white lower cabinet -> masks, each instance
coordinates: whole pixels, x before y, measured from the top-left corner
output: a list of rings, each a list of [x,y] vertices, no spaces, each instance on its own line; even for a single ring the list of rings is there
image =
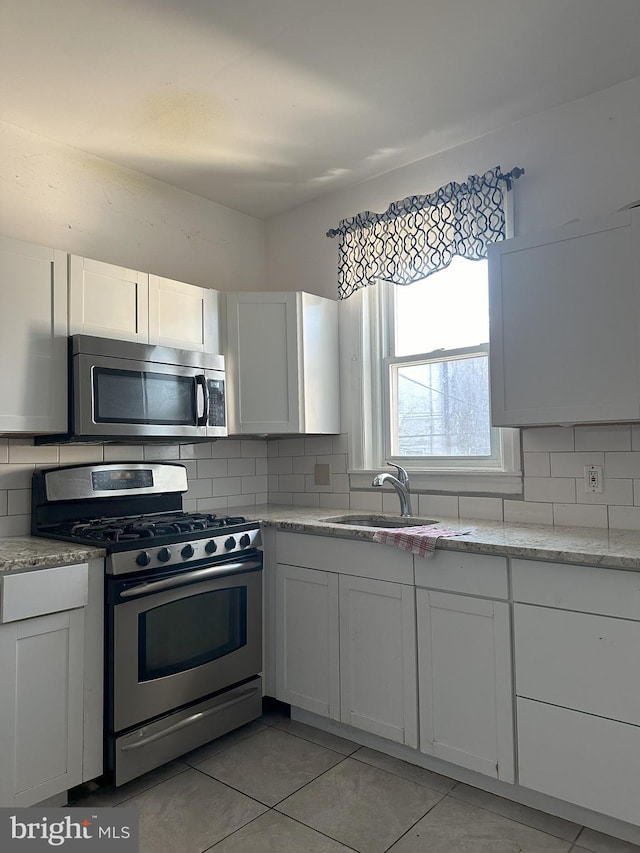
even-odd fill
[[[512,696],[509,604],[505,601],[495,601],[424,589],[417,589],[418,654],[420,727],[420,750],[427,754],[507,782],[514,782],[513,701]]]
[[[277,698],[298,707],[409,746],[417,747],[416,662],[414,589],[406,585],[279,563],[276,569],[276,681]]]
[[[83,781],[83,760],[85,641],[85,606],[88,600],[88,564],[79,565],[5,574],[0,579],[0,596],[2,603],[0,618],[0,754],[0,806],[30,806],[61,793]]]

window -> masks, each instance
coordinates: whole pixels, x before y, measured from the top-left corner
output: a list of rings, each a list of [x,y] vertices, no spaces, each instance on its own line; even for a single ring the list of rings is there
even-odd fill
[[[488,356],[489,327],[487,261],[468,261],[457,256],[448,267],[421,281],[405,286],[390,286],[387,293],[388,354],[384,361],[383,373],[385,413],[384,457],[413,468],[501,468],[501,446],[499,432],[490,423]]]

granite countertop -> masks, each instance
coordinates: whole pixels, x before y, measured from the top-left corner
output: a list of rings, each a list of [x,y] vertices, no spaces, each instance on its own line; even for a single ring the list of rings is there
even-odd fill
[[[470,533],[454,537],[437,539],[437,549],[473,552],[577,564],[584,564],[635,571],[640,571],[640,531],[615,530],[507,523],[477,519],[451,518],[438,518],[438,526],[456,530],[471,529]],[[331,523],[326,520],[333,517],[375,514],[360,510],[323,509],[266,504],[237,510],[248,518],[259,519],[264,526],[294,532],[372,541],[376,529]]]
[[[62,541],[30,536],[0,537],[0,574],[6,572],[49,567],[87,561],[96,558],[102,558],[106,555],[103,549],[79,545]]]

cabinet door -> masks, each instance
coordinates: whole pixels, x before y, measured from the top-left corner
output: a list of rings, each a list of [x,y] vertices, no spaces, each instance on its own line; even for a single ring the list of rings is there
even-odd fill
[[[0,626],[0,670],[3,686],[0,692],[0,754],[3,771],[0,783],[0,804],[4,806],[30,806],[82,782],[83,716],[83,666],[84,620],[83,609],[79,608]]]
[[[70,259],[69,298],[69,322],[70,334],[82,334],[147,343],[149,331],[148,314],[148,274],[72,255]]]
[[[298,301],[296,293],[235,293],[227,295],[227,326],[228,346],[230,433],[288,433],[304,431],[301,423],[298,360],[303,355],[298,353]]]
[[[491,386],[493,425],[503,426],[637,420],[640,414],[638,344],[638,295],[640,288],[640,212],[628,211],[594,223],[567,226],[547,234],[504,241],[489,248],[489,270],[491,334]]]
[[[339,577],[340,603],[340,645],[341,721],[383,737],[413,747],[418,745],[417,724],[416,649],[414,589],[405,585],[344,575]]]
[[[219,353],[219,339],[217,325],[217,292],[209,289],[195,286],[154,275],[149,275],[149,343],[164,345],[187,350]]]
[[[67,291],[66,253],[0,237],[0,274],[2,285],[0,300],[0,360],[4,367],[0,384],[0,432],[52,433],[67,431]]]
[[[499,602],[417,589],[419,696],[421,740],[420,747],[422,752],[508,782],[514,782],[513,704],[511,670],[509,606],[507,602]]]
[[[338,577],[333,573],[280,564],[276,566],[276,697],[282,701],[332,719],[339,719],[339,635],[338,612]]]

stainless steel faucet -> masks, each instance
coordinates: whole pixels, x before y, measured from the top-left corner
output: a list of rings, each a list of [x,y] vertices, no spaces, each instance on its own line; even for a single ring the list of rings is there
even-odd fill
[[[406,470],[400,466],[387,461],[386,464],[396,468],[398,476],[396,477],[388,473],[382,473],[375,476],[372,482],[372,486],[377,487],[382,487],[386,481],[395,489],[398,495],[400,503],[400,511],[401,517],[410,517],[413,515],[411,505],[411,498],[409,490],[409,478]]]

